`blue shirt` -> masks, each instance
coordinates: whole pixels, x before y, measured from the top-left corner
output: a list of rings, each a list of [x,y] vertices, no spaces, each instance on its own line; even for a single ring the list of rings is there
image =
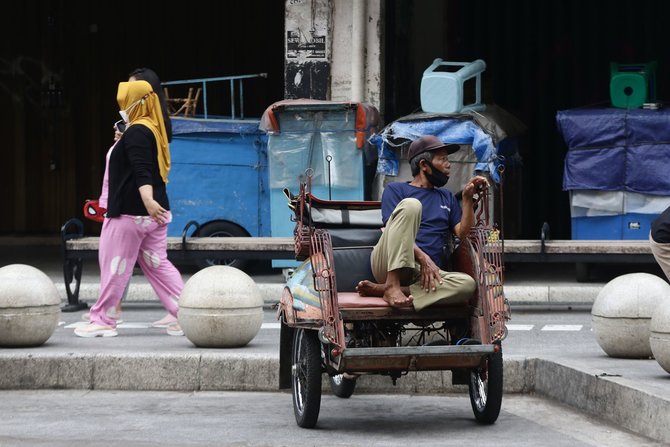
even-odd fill
[[[404,182],[389,183],[385,188],[382,197],[382,220],[385,225],[399,202],[403,199],[412,197],[420,201],[422,205],[422,214],[420,226],[416,239],[416,245],[424,252],[439,266],[441,265],[442,249],[449,235],[460,221],[462,216],[462,210],[455,196],[448,189],[426,188],[416,187]]]

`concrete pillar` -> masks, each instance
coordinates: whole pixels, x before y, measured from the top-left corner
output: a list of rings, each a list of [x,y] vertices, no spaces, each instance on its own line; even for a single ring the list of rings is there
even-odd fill
[[[366,76],[365,64],[366,6],[367,0],[353,1],[352,14],[352,35],[351,68],[351,101],[360,102],[364,101],[365,82]]]
[[[333,0],[332,38],[331,89],[331,99],[335,101],[362,101],[374,105],[382,114],[383,98],[382,53],[383,25],[383,10],[381,0]],[[361,78],[353,79],[352,74],[360,74]]]
[[[324,99],[336,101],[363,101],[373,105],[382,112],[383,99],[382,54],[383,24],[382,0],[286,0],[285,15],[286,42],[285,49],[285,98],[290,99],[301,98]]]

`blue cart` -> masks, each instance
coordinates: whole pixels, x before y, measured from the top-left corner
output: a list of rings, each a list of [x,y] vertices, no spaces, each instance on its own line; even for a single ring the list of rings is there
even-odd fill
[[[203,237],[225,237],[270,236],[270,227],[267,212],[269,204],[267,149],[267,137],[264,132],[258,130],[258,121],[251,120],[183,119],[172,119],[174,136],[171,145],[172,166],[168,186],[173,221],[169,228],[169,236],[179,236],[191,220],[199,224],[198,236]],[[230,260],[223,263],[239,267],[243,266],[242,260]],[[198,262],[204,266],[218,262],[210,260]]]
[[[188,99],[170,101],[191,101],[192,106],[181,116],[172,116],[173,139],[170,145],[172,163],[168,187],[173,221],[169,228],[169,236],[181,236],[190,222],[195,222],[194,228],[187,230],[201,237],[229,237],[270,236],[269,217],[267,211],[269,207],[267,137],[266,132],[259,130],[259,118],[245,118],[244,111],[243,81],[253,78],[264,78],[266,74],[255,74],[210,78],[171,81],[163,83],[174,91],[183,86],[193,90],[192,86],[198,87],[197,98],[202,91],[203,104],[197,111],[197,99],[194,103],[190,92]],[[230,91],[230,111],[227,116],[215,115],[208,110],[208,95],[223,90],[212,86],[222,82],[229,83],[231,89],[223,89],[226,94]],[[196,261],[201,267],[222,263],[240,268],[244,267],[244,261],[239,259],[219,260],[212,259]]]

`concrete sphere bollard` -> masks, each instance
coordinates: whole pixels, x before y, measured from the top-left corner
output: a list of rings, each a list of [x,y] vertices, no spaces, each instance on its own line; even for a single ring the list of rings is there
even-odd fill
[[[649,338],[650,334],[650,321],[656,306],[665,300],[670,300],[670,285],[662,279],[654,275],[646,273],[633,273],[620,276],[610,281],[602,288],[597,297],[592,308],[592,325],[598,344],[610,357],[631,358],[648,358],[652,356]]]
[[[40,346],[48,340],[57,328],[60,318],[60,305],[61,301],[58,291],[50,278],[37,268],[28,265],[18,264],[12,264],[0,268],[0,347],[27,347]]]
[[[656,360],[664,370],[670,373],[670,298],[659,304],[656,308],[650,324],[650,340],[651,350]]]
[[[196,273],[186,282],[179,301],[180,308],[178,318],[185,336],[196,346],[221,348],[240,347],[247,345],[259,332],[263,319],[263,299],[259,290],[253,279],[239,269],[227,266],[210,266]]]

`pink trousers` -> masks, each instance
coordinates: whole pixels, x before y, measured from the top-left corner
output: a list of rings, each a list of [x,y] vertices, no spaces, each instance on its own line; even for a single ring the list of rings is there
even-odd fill
[[[121,299],[137,261],[158,297],[169,313],[176,317],[178,310],[177,301],[182,291],[184,284],[179,272],[167,258],[167,225],[159,225],[148,216],[137,216],[124,215],[114,218],[105,218],[101,233],[99,246],[100,286],[100,296],[90,312],[90,323],[115,327],[117,322],[107,316],[107,310],[114,307]]]

